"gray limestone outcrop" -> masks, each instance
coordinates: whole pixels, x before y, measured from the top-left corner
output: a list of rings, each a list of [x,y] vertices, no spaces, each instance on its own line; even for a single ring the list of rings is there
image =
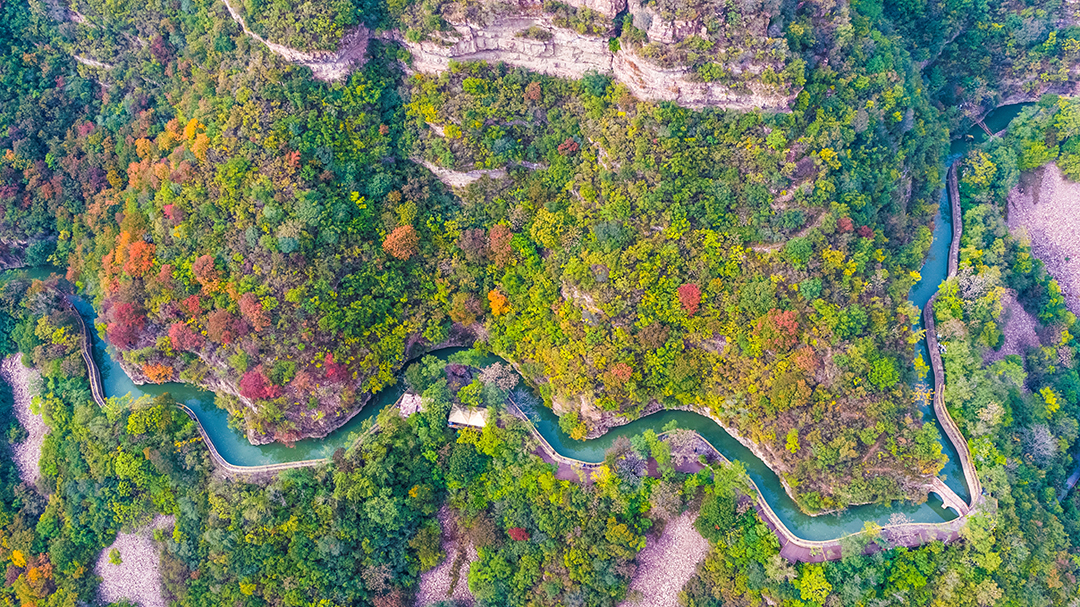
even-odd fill
[[[619,13],[627,8],[627,0],[565,0],[565,3],[576,8],[586,8],[597,12],[610,18],[614,18]]]
[[[552,17],[544,13],[541,4],[532,0],[524,0],[513,12],[474,23],[465,20],[451,23],[453,31],[439,33],[419,42],[409,40],[399,31],[382,32],[379,37],[397,42],[411,52],[413,69],[427,73],[440,73],[448,69],[451,61],[476,61],[499,62],[562,78],[578,79],[591,72],[610,75],[627,86],[634,95],[646,101],[672,101],[688,107],[718,107],[741,110],[758,109],[785,112],[793,97],[765,90],[763,86],[751,83],[748,91],[736,91],[720,83],[700,81],[689,67],[663,68],[628,50],[612,51],[607,37],[583,34],[556,25]],[[342,40],[341,48],[336,53],[305,53],[264,40],[248,29],[243,19],[227,0],[223,0],[230,15],[249,35],[285,59],[311,68],[315,77],[324,80],[340,80],[366,60],[368,31],[361,25]],[[586,8],[612,19],[624,10],[633,15],[634,22],[647,31],[650,40],[662,44],[676,44],[691,36],[708,36],[700,21],[666,20],[650,7],[643,7],[640,0],[567,0],[567,4],[577,8]]]
[[[739,110],[760,109],[781,112],[787,111],[795,95],[781,95],[762,92],[742,92],[733,90],[721,84],[690,80],[691,70],[683,67],[662,68],[630,52],[619,52],[613,56],[613,74],[616,79],[626,85],[635,96],[646,101],[671,101],[690,108],[715,107]]]
[[[503,62],[553,76],[568,78],[580,78],[588,72],[611,73],[613,57],[606,38],[584,35],[554,26],[550,17],[538,13],[500,17],[486,27],[466,23],[454,24],[457,39],[411,43],[395,33],[394,38],[409,50],[413,58],[413,67],[421,72],[437,73],[447,70],[451,61],[474,61]],[[543,40],[517,35],[530,28],[541,28],[551,33],[551,39]]]
[[[794,96],[754,90],[754,84],[749,92],[736,91],[722,84],[695,80],[689,67],[663,68],[627,50],[612,52],[606,38],[580,34],[554,25],[550,17],[536,10],[527,14],[499,17],[487,26],[465,23],[453,24],[455,34],[438,40],[411,42],[394,32],[388,36],[406,47],[412,55],[412,67],[420,72],[438,74],[448,69],[451,61],[474,61],[501,62],[557,77],[578,79],[591,72],[610,75],[627,86],[634,95],[646,101],[672,101],[688,107],[718,107],[741,110],[758,109],[785,112]],[[700,26],[690,23],[674,22],[663,36],[676,41],[695,32]],[[552,35],[546,40],[520,35],[531,28],[547,30]],[[653,18],[650,30],[664,27],[660,18]]]

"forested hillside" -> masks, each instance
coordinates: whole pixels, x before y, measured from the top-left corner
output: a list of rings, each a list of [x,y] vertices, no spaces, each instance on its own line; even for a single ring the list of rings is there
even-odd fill
[[[642,102],[602,72],[571,82],[505,66],[454,65],[440,76],[407,75],[408,56],[394,42],[371,40],[363,66],[341,83],[320,83],[243,32],[220,1],[182,3],[5,5],[3,146],[4,242],[32,263],[49,259],[94,296],[100,328],[133,376],[148,381],[187,380],[216,390],[255,443],[325,435],[392,381],[408,357],[440,345],[478,341],[515,364],[578,438],[659,407],[700,407],[755,444],[809,512],[924,495],[924,483],[944,462],[933,427],[921,421],[908,380],[917,313],[905,298],[929,245],[950,115],[936,70],[948,69],[946,48],[997,19],[1008,24],[1004,58],[971,64],[971,77],[1006,95],[1004,80],[1051,61],[1054,78],[1040,78],[1030,94],[1076,81],[1070,62],[1076,43],[1064,5],[984,9],[940,21],[943,33],[918,28],[929,19],[963,12],[951,5],[906,10],[818,3],[744,6],[710,22],[710,5],[679,12],[658,4],[649,9],[656,18],[705,18],[705,28],[680,43],[684,53],[695,39],[750,37],[759,11],[773,16],[768,36],[786,41],[785,72],[797,91],[787,112],[701,110]],[[305,49],[330,47],[349,27],[406,28],[406,39],[422,38],[424,5],[391,6],[388,12],[347,3],[327,7],[301,32],[281,29],[282,5],[253,3],[242,8],[265,37]],[[508,169],[510,175],[451,192],[420,163],[455,171]],[[639,35],[630,21],[611,25],[624,39]],[[749,41],[744,56],[762,53]]]
[[[765,600],[850,605],[1069,605],[1077,597],[1080,492],[1063,495],[1067,475],[1075,465],[1079,378],[1075,362],[1076,342],[1070,332],[1077,318],[1066,309],[1058,286],[1024,240],[1010,233],[1005,225],[1006,197],[1022,174],[1054,161],[1075,167],[1076,142],[1080,136],[1080,103],[1049,95],[1014,121],[1005,135],[965,154],[961,186],[964,230],[959,276],[944,283],[934,311],[945,344],[946,402],[970,442],[984,487],[998,502],[994,518],[972,520],[962,533],[964,541],[944,546],[935,544],[915,550],[897,549],[869,556],[859,554],[865,538],[846,547],[842,561],[794,570],[775,557],[770,534],[763,538],[751,515],[734,520],[729,531],[713,539],[714,550],[698,568],[698,577],[686,585],[682,599],[687,606],[756,605]],[[1040,343],[1013,355],[1003,351],[1009,326],[1021,312],[1033,315],[1042,326]],[[1015,295],[1022,310],[1005,310],[1006,301]],[[880,536],[874,542],[889,545]]]
[[[905,331],[919,312],[905,300],[928,246],[946,134],[906,40],[889,36],[888,16],[824,4],[773,7],[792,53],[807,69],[788,113],[693,111],[639,101],[601,73],[573,83],[507,68],[455,67],[441,76],[405,76],[396,45],[372,40],[365,65],[340,84],[315,83],[305,69],[288,65],[238,28],[221,1],[120,6],[79,3],[66,11],[19,11],[10,3],[9,93],[5,190],[10,242],[26,243],[30,262],[50,257],[95,296],[101,329],[132,375],[151,382],[189,381],[220,391],[254,442],[325,435],[393,379],[408,355],[443,344],[481,341],[519,366],[577,437],[658,406],[704,407],[756,444],[810,511],[914,495],[942,462],[933,428],[919,422],[906,381],[914,336]],[[510,177],[452,193],[415,161],[457,170],[510,168]],[[343,27],[363,18],[371,27],[392,27],[405,18],[340,7],[325,8]],[[738,15],[726,16],[726,37],[733,37]]]
[[[0,292],[0,353],[20,351],[45,377],[38,406],[48,426],[37,487],[20,482],[6,453],[0,457],[0,557],[8,564],[0,600],[9,605],[75,605],[95,601],[94,559],[117,535],[158,513],[177,515],[175,531],[157,538],[167,599],[179,605],[411,605],[420,575],[444,560],[438,511],[443,506],[478,554],[462,582],[483,605],[617,605],[627,598],[645,536],[688,509],[713,549],[679,599],[685,605],[1069,605],[1078,598],[1078,493],[1058,502],[1075,450],[1078,389],[1072,316],[1045,269],[1003,224],[1004,197],[1023,172],[1055,160],[1076,179],[1080,144],[1075,93],[1080,42],[1076,4],[1054,0],[1023,2],[601,2],[547,3],[370,2],[1,0],[0,10],[0,258],[4,265],[60,266],[66,281],[9,281]],[[479,351],[507,359],[575,439],[660,409],[682,407],[708,413],[742,437],[775,470],[803,510],[817,513],[869,502],[922,501],[945,460],[937,431],[916,407],[913,325],[921,312],[907,300],[929,249],[950,140],[993,105],[1036,100],[1005,136],[968,150],[961,164],[965,230],[959,276],[945,284],[935,310],[946,349],[947,402],[969,442],[997,516],[973,519],[956,542],[905,550],[870,532],[846,543],[841,563],[791,565],[754,509],[739,468],[701,462],[651,434],[618,444],[588,482],[558,480],[517,418],[499,414],[507,389],[480,371]],[[321,437],[341,425],[423,353],[447,345],[477,346],[448,365],[424,358],[403,375],[427,409],[407,419],[383,414],[378,432],[322,465],[255,481],[221,478],[192,422],[167,398],[93,405],[73,318],[58,293],[75,289],[94,302],[99,330],[132,377],[149,383],[183,381],[212,389],[253,443]],[[595,40],[612,66],[569,79],[508,63],[424,63],[418,52],[462,44],[458,25],[502,26],[520,16],[533,21],[498,44],[536,50],[569,33]],[[1001,304],[1006,288],[1045,326],[1046,345],[991,361],[1005,340]],[[716,86],[743,96],[736,104],[644,101],[631,91]],[[283,57],[282,45],[320,60],[345,40],[365,41],[323,81]],[[445,427],[451,404],[490,405],[497,424],[458,434]],[[19,441],[7,394],[0,392],[0,431]],[[748,107],[765,90],[784,107]],[[652,70],[627,81],[630,57]],[[864,556],[868,540],[887,550]]]

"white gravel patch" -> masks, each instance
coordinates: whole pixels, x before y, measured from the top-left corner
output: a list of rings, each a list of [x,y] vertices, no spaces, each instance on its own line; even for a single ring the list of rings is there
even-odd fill
[[[470,564],[479,558],[474,546],[458,532],[450,510],[444,505],[438,513],[438,518],[443,531],[442,549],[447,555],[443,562],[436,567],[421,574],[415,607],[426,607],[451,598],[461,605],[472,605],[476,602],[468,589],[468,572]],[[465,557],[459,567],[459,580],[452,595],[448,595],[451,586],[453,565],[462,546],[465,551]]]
[[[1080,314],[1080,184],[1068,181],[1056,165],[1052,164],[1032,173],[1024,174],[1019,185],[1010,192],[1008,199],[1008,227],[1015,234],[1029,237],[1034,255],[1045,264],[1049,274],[1057,280],[1063,291],[1068,308],[1076,314]]]
[[[35,370],[29,369],[21,363],[22,353],[4,357],[0,365],[0,377],[12,387],[14,399],[14,412],[19,422],[28,433],[28,437],[23,441],[12,446],[15,463],[24,482],[34,486],[40,478],[39,463],[43,439],[48,429],[41,417],[31,412],[30,405],[40,383],[40,376]]]
[[[1024,309],[1017,300],[1015,291],[1008,289],[1002,300],[1002,305],[1004,309],[1004,325],[1002,329],[1004,336],[1004,343],[1001,349],[997,351],[989,350],[984,358],[984,363],[992,363],[1003,359],[1009,355],[1023,355],[1026,349],[1040,347],[1040,342],[1037,333],[1039,326],[1038,320]]]
[[[686,583],[695,575],[697,563],[704,559],[710,549],[709,543],[694,527],[695,513],[685,513],[667,523],[661,536],[657,541],[650,538],[645,548],[637,555],[638,571],[630,585],[630,590],[640,592],[641,599],[637,602],[625,601],[622,607],[678,607],[678,594]]]
[[[159,515],[149,524],[131,533],[120,532],[113,544],[102,551],[96,563],[95,572],[103,579],[99,589],[99,598],[106,604],[125,599],[136,603],[142,607],[168,607],[163,595],[159,566],[160,558],[152,539],[154,529],[170,530],[175,523],[175,516],[167,516]],[[109,562],[109,555],[114,548],[119,551],[122,562],[119,566]]]

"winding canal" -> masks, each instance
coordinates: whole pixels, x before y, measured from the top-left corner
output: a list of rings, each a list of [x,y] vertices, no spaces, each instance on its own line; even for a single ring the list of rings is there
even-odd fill
[[[867,520],[885,526],[894,514],[902,514],[913,523],[941,523],[954,520],[957,513],[943,508],[941,500],[933,494],[925,504],[902,503],[851,507],[840,513],[812,517],[802,512],[784,490],[778,476],[750,451],[709,418],[688,411],[663,411],[614,429],[599,438],[583,441],[572,440],[559,428],[558,419],[550,409],[539,407],[532,417],[537,430],[556,451],[566,457],[587,462],[599,462],[617,437],[636,435],[650,429],[656,431],[673,421],[680,428],[696,431],[724,456],[741,463],[779,520],[804,540],[827,541],[862,530]],[[88,323],[93,342],[93,356],[100,370],[105,396],[113,397],[169,394],[193,412],[221,458],[233,467],[253,467],[329,458],[336,449],[349,446],[357,440],[367,420],[374,418],[383,408],[396,402],[404,390],[400,382],[382,391],[355,417],[325,438],[298,441],[292,448],[279,444],[256,446],[250,444],[242,432],[229,426],[227,412],[215,405],[213,393],[182,383],[136,386],[114,361],[113,354],[97,334],[92,323]],[[921,274],[923,279],[910,291],[909,299],[921,310],[947,275],[952,229],[947,188],[943,188],[941,203],[934,225],[934,238]],[[938,423],[944,451],[950,460],[942,474],[947,485],[963,498],[970,498],[955,448]],[[75,298],[75,305],[84,318],[96,318],[93,309],[85,300]],[[995,118],[1000,111],[1011,120],[1019,110],[1009,105],[985,119],[987,124],[1000,124]],[[931,406],[923,408],[924,417],[938,422]],[[917,353],[927,359],[926,343],[917,345]],[[962,151],[955,145],[947,162],[952,162]],[[28,272],[38,278],[49,273],[40,270]],[[434,354],[445,358],[451,351],[441,351]]]

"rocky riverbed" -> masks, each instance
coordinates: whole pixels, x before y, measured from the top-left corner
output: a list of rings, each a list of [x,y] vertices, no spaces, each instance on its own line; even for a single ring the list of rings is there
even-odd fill
[[[48,429],[41,417],[31,412],[30,405],[40,379],[37,372],[24,366],[21,361],[21,353],[4,358],[0,365],[0,377],[12,387],[15,414],[19,422],[28,433],[27,439],[13,446],[14,459],[22,481],[34,486],[40,477],[39,462],[43,440]]]
[[[1061,286],[1068,307],[1072,312],[1080,314],[1080,184],[1068,181],[1056,165],[1052,164],[1023,176],[1019,185],[1011,191],[1008,197],[1008,227],[1013,234],[1030,240],[1033,253],[1044,263],[1048,272]]]
[[[131,533],[120,532],[113,544],[102,551],[95,566],[95,573],[103,579],[98,591],[101,601],[106,604],[126,599],[143,607],[167,607],[162,588],[159,566],[160,558],[153,540],[154,529],[170,532],[175,523],[175,517],[158,515],[151,523]],[[120,565],[111,563],[109,556],[113,549],[118,551],[121,561]]]
[[[679,606],[678,595],[682,588],[695,574],[697,563],[707,555],[710,547],[708,541],[698,533],[693,524],[696,517],[696,513],[686,513],[669,521],[659,539],[649,538],[647,546],[637,555],[639,568],[630,585],[630,590],[634,598],[623,603],[622,607],[648,606],[653,607],[675,607]]]
[[[458,529],[450,509],[443,505],[438,514],[438,518],[443,531],[443,539],[442,549],[446,554],[446,558],[436,567],[421,574],[420,585],[415,604],[416,607],[426,607],[451,599],[461,606],[473,605],[475,601],[468,589],[468,575],[469,565],[478,558],[476,549]],[[452,588],[454,566],[458,567],[458,583]],[[464,558],[457,558],[462,551]]]

